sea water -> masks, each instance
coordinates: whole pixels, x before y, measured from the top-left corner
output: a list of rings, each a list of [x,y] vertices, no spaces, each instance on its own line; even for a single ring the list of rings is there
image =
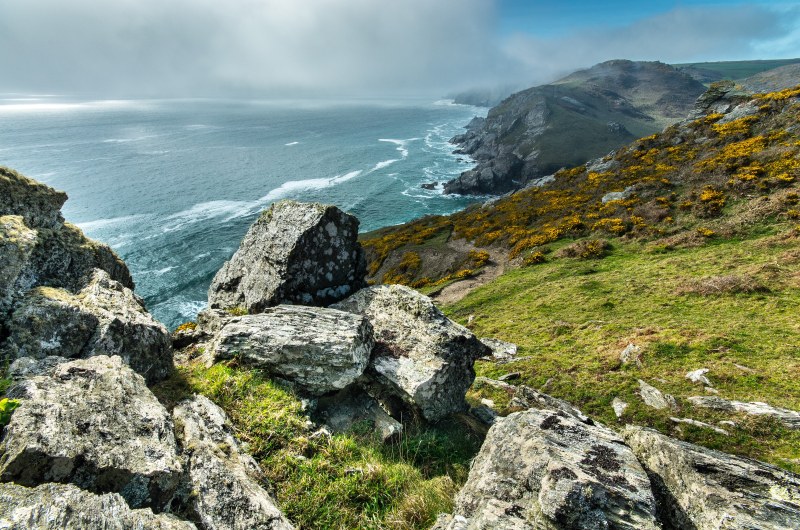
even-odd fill
[[[69,199],[62,210],[66,219],[82,228],[87,235],[108,244],[127,262],[136,283],[136,290],[153,314],[170,327],[191,319],[206,305],[207,289],[214,274],[232,254],[255,217],[272,203],[284,198],[335,204],[360,218],[362,232],[400,223],[428,214],[446,214],[465,207],[472,199],[441,194],[441,184],[473,166],[469,158],[453,154],[448,139],[459,133],[472,117],[484,114],[483,109],[430,100],[380,101],[238,101],[216,100],[77,101],[54,97],[0,97],[0,163],[68,193]],[[440,183],[434,191],[421,188],[421,183]]]

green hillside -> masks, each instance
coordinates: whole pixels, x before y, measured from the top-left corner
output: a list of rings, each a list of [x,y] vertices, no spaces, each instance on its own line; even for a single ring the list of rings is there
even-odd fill
[[[793,59],[761,60],[737,61],[705,62],[673,64],[673,66],[680,70],[689,69],[698,69],[716,73],[721,79],[741,80],[759,73],[763,72],[786,65],[800,63],[800,58]]]

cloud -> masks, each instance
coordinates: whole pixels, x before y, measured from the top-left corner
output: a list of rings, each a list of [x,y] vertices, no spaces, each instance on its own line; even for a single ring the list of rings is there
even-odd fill
[[[467,81],[477,70],[489,71],[496,62],[493,28],[494,6],[492,0],[407,0],[403,2],[381,2],[370,0],[3,0],[0,4],[0,69],[3,73],[2,90],[75,92],[100,94],[177,95],[213,95],[222,93],[281,94],[425,91]]]
[[[773,10],[756,6],[712,7],[679,8],[637,21],[624,27],[589,29],[552,38],[540,38],[525,34],[518,34],[507,39],[504,47],[506,54],[524,66],[529,81],[546,82],[579,68],[612,59],[655,60],[671,63],[768,58],[774,58],[798,51],[790,45],[797,42],[797,31],[800,9]]]

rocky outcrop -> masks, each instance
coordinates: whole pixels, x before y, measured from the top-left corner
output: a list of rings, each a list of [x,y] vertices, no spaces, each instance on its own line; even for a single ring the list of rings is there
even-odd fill
[[[281,305],[260,314],[230,318],[216,334],[208,349],[208,365],[220,360],[235,358],[292,382],[304,391],[316,395],[343,389],[364,373],[374,344],[372,326],[363,316],[334,309]]]
[[[365,285],[364,278],[366,271],[363,250],[357,241],[359,220],[333,206],[297,202],[287,200],[276,203],[253,224],[230,261],[226,262],[214,278],[209,289],[209,305],[213,308],[242,308],[251,313],[257,313],[269,307],[283,303],[310,305],[327,305],[349,296]]]
[[[115,493],[97,495],[68,484],[54,484],[50,483],[31,488],[14,484],[0,484],[0,528],[7,530],[65,530],[196,530],[195,525],[166,514],[155,515],[150,509],[130,509],[124,498]]]
[[[548,530],[563,529],[657,529],[661,527],[656,518],[656,503],[650,489],[650,480],[631,451],[613,431],[598,425],[589,425],[570,415],[551,410],[530,410],[515,413],[497,421],[490,430],[481,451],[473,462],[467,482],[457,496],[454,516],[442,518],[434,528],[441,530],[480,529]]]
[[[57,191],[43,184],[28,178],[9,168],[0,167],[0,216],[19,215],[23,217],[24,224],[29,227],[35,229],[43,228],[48,229],[57,229],[65,222],[60,211],[68,196],[63,192]]]
[[[661,515],[667,529],[717,530],[722,529],[787,529],[800,528],[800,477],[762,463],[729,455],[676,440],[649,429],[629,426],[624,432],[624,438],[651,477],[660,506]]]
[[[97,356],[58,365],[49,375],[35,376],[24,380],[9,389],[7,395],[20,399],[20,406],[15,411],[0,443],[0,481],[33,487],[45,482],[72,483],[84,489],[99,493],[119,493],[132,508],[151,507],[158,512],[168,505],[181,477],[182,467],[177,454],[171,417],[146,386],[143,378],[125,365],[120,357]]]
[[[658,62],[638,62],[617,60],[599,64],[550,84],[524,90],[511,95],[489,111],[485,119],[472,120],[464,134],[455,137],[450,141],[460,146],[458,153],[469,154],[478,165],[445,184],[445,193],[470,194],[499,194],[518,189],[537,179],[554,173],[562,167],[573,167],[603,155],[632,141],[635,137],[657,132],[669,124],[683,119],[693,107],[696,98],[706,90],[702,84],[672,67]]]
[[[147,312],[139,298],[129,289],[111,279],[105,271],[96,268],[88,284],[76,295],[64,289],[45,287],[34,288],[18,303],[7,324],[8,337],[2,350],[5,358],[12,359],[27,357],[38,359],[55,355],[70,358],[83,358],[99,355],[118,356],[151,383],[165,378],[173,370],[169,332]]]
[[[436,308],[430,299],[407,287],[398,285],[385,285],[363,289],[348,299],[333,306],[338,309],[366,316],[374,330],[376,343],[367,372],[373,383],[370,388],[380,394],[394,395],[420,412],[425,419],[434,421],[467,408],[463,397],[474,379],[473,363],[476,359],[490,354],[491,350],[483,344],[467,329],[451,321]]]
[[[224,411],[203,396],[197,396],[181,403],[173,410],[178,440],[186,458],[187,488],[191,493],[187,501],[191,512],[205,530],[291,530],[293,527],[280,511],[272,498],[258,483],[259,467],[251,456],[243,452],[232,432],[232,428]]]
[[[13,301],[15,292],[14,287],[30,260],[37,241],[37,232],[27,227],[22,216],[8,215],[0,217],[0,317],[6,314]]]
[[[686,399],[695,406],[728,412],[735,412],[758,416],[766,416],[775,418],[785,426],[790,429],[800,429],[800,412],[782,408],[774,407],[762,402],[743,402],[732,400],[728,400],[714,396],[694,396]]]

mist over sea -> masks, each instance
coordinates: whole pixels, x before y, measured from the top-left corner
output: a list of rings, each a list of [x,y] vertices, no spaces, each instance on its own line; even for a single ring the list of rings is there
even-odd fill
[[[63,212],[67,220],[80,226],[88,236],[110,244],[130,266],[140,296],[144,297],[149,311],[171,328],[191,318],[205,306],[207,287],[218,268],[231,256],[254,218],[274,201],[284,198],[332,203],[359,217],[362,232],[399,223],[427,214],[451,213],[470,203],[471,199],[442,195],[441,189],[423,190],[420,184],[447,181],[473,165],[467,157],[453,155],[448,139],[459,133],[472,116],[486,114],[484,109],[429,100],[324,102],[320,101],[278,102],[210,100],[70,101],[52,97],[0,96],[0,163],[69,193]]]

